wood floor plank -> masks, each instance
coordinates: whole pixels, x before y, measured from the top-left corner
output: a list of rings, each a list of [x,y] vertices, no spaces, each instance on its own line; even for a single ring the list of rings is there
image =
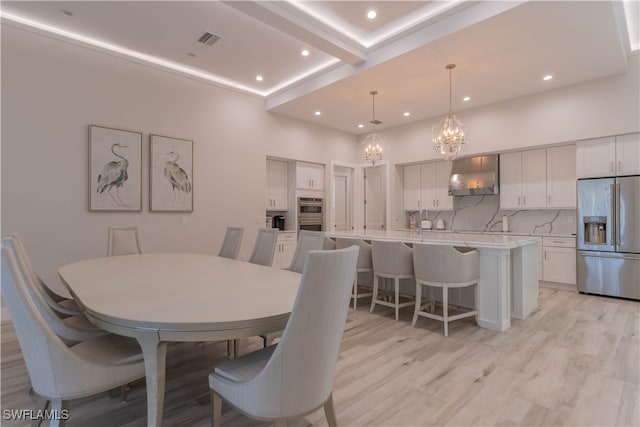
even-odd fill
[[[415,328],[411,326],[412,310],[400,310],[400,321],[395,321],[392,309],[377,307],[372,315],[364,299],[357,310],[350,309],[337,363],[334,387],[334,404],[339,426],[409,426],[640,426],[640,302],[583,295],[558,289],[540,288],[538,309],[525,320],[513,319],[511,329],[500,333],[476,327],[472,318],[450,323],[450,337],[445,339],[441,322],[420,318]],[[181,343],[170,345],[168,350],[164,426],[210,426],[210,406],[207,376],[217,364],[226,359],[226,342],[213,343]],[[144,382],[133,384],[127,403],[121,403],[119,389],[71,402],[69,427],[101,426],[136,427],[146,426],[146,392]],[[1,386],[2,409],[31,409],[36,397],[26,394],[28,376],[12,325],[7,323],[1,326]],[[265,427],[272,424],[251,420],[223,403],[221,425],[237,427]],[[290,424],[294,427],[323,427],[327,426],[323,411],[319,410]],[[241,355],[261,347],[261,339],[241,339]],[[2,419],[2,427],[27,426],[30,422]]]

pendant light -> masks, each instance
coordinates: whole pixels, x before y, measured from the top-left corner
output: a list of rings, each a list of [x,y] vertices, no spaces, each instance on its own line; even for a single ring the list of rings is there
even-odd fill
[[[381,144],[382,140],[381,136],[376,131],[375,126],[382,123],[382,122],[375,119],[375,96],[379,93],[376,91],[371,91],[369,95],[372,95],[372,119],[370,122],[373,126],[372,131],[365,139],[365,160],[370,163],[375,167],[376,162],[381,161],[383,157]]]
[[[451,70],[455,68],[455,64],[449,64],[445,66],[449,71],[449,110],[447,114],[442,120],[439,126],[432,127],[433,142],[435,151],[441,155],[447,160],[452,160],[456,158],[460,152],[465,149],[468,134],[468,130],[464,128],[462,121],[454,114],[452,109]]]

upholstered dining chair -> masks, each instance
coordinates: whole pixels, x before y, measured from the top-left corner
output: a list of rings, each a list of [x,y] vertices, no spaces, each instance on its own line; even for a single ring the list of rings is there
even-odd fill
[[[343,333],[358,256],[358,247],[351,247],[346,249],[325,251],[310,251],[304,265],[300,286],[291,314],[279,343],[235,359],[223,362],[209,376],[209,385],[212,391],[213,426],[220,426],[222,399],[253,419],[275,421],[276,426],[286,425],[286,420],[298,418],[323,407],[329,426],[337,426],[332,397],[333,380],[341,338]]]
[[[316,231],[301,230],[298,235],[298,239],[295,251],[290,265],[288,270],[301,273],[303,269],[305,258],[308,252],[312,250],[322,250],[325,242],[325,233]]]
[[[18,267],[13,251],[2,243],[2,297],[10,313],[34,392],[40,397],[40,410],[49,409],[59,414],[67,407],[67,400],[91,396],[131,382],[146,376],[140,347],[134,339],[110,334],[81,342],[70,347],[64,344],[54,332],[35,306],[27,288],[23,274]],[[50,421],[50,426],[58,427],[64,425],[64,419],[55,419]]]
[[[400,302],[400,292],[399,285],[401,279],[410,279],[414,278],[412,249],[402,242],[395,241],[373,240],[372,245],[373,285],[373,294],[370,309],[372,313],[376,304],[394,308],[395,310],[395,319],[399,320],[399,309],[405,307],[414,306],[414,300],[406,302]],[[386,291],[382,294],[389,295],[393,298],[392,302],[379,298],[379,278],[388,279],[393,279],[394,285],[394,290],[390,292]]]
[[[298,273],[302,273],[306,256],[311,250],[320,250],[325,249],[326,240],[325,233],[321,232],[305,230],[301,230],[299,233],[296,248],[290,265],[288,270],[293,271]],[[271,345],[274,340],[282,335],[282,330],[264,335],[262,335],[264,347]]]
[[[354,281],[352,298],[353,300],[353,308],[356,309],[358,299],[365,298],[373,295],[372,288],[370,287],[365,288],[365,292],[359,292],[358,277],[358,273],[371,273],[373,272],[371,243],[370,244],[359,238],[346,238],[340,237],[336,239],[336,248],[341,249],[355,245],[360,248],[357,266],[357,273]]]
[[[473,286],[474,292],[475,307],[477,307],[477,285],[479,278],[479,251],[468,248],[458,248],[453,246],[421,244],[415,243],[413,249],[414,264],[416,284],[416,299],[412,326],[415,326],[418,316],[421,316],[444,322],[444,336],[448,338],[448,322],[477,315],[477,309],[472,309],[453,316],[449,315],[448,289]],[[442,288],[442,315],[438,315],[432,312],[424,311],[427,306],[433,307],[432,303],[422,304],[422,286]]]
[[[270,266],[272,265],[278,238],[279,229],[259,229],[251,256],[248,262],[266,266]]]
[[[18,249],[15,238],[2,238],[2,246],[8,251],[10,251],[15,259],[15,267],[23,277],[25,288],[38,312],[51,328],[65,343],[70,345],[82,341],[105,335],[107,332],[92,325],[83,314],[77,314],[63,319],[48,305],[43,296],[43,292],[39,291],[39,286],[33,280],[25,263],[25,259]]]
[[[244,230],[244,227],[227,227],[224,239],[219,254],[219,256],[231,259],[237,259],[241,245],[242,238]]]
[[[333,239],[327,236],[328,237],[325,237],[323,244],[323,250],[332,250],[336,249],[336,241]]]
[[[139,237],[138,226],[133,226],[123,227],[109,226],[107,256],[131,255],[136,254],[140,254],[143,252]]]
[[[40,277],[37,273],[31,259],[27,253],[21,238],[18,233],[13,233],[8,235],[17,256],[26,270],[31,282],[34,286],[35,291],[39,293],[49,307],[55,311],[59,316],[64,317],[81,314],[82,310],[72,298],[66,298],[59,295],[49,288]]]

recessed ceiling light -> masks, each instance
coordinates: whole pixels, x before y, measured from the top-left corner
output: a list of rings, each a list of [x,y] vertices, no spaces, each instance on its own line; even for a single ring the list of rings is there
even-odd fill
[[[263,76],[261,75],[257,75],[256,78],[257,81],[263,81]]]
[[[317,116],[320,116],[321,114],[321,112],[319,111],[315,111],[315,113],[313,113]]]
[[[471,98],[469,96],[465,96],[463,99],[464,102],[470,101]]]
[[[364,124],[360,123],[359,125],[358,123],[358,128],[363,128],[364,126]]]
[[[403,116],[406,117],[410,116],[410,112],[405,112],[404,111]]]
[[[303,51],[302,49],[301,55],[304,56],[309,56],[310,53],[309,50],[305,49]]]
[[[552,79],[554,77],[551,75],[545,75],[543,79],[544,81],[548,81]]]
[[[374,10],[370,10],[369,12],[368,10],[367,17],[370,19],[375,19],[377,15],[376,11]]]

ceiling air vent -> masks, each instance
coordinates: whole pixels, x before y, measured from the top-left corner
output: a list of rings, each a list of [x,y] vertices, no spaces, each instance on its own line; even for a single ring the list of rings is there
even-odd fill
[[[378,125],[384,123],[378,120],[372,120],[368,122],[375,125]]]
[[[209,46],[211,46],[215,43],[220,39],[220,37],[210,32],[205,32],[199,37],[198,42],[199,42]]]

